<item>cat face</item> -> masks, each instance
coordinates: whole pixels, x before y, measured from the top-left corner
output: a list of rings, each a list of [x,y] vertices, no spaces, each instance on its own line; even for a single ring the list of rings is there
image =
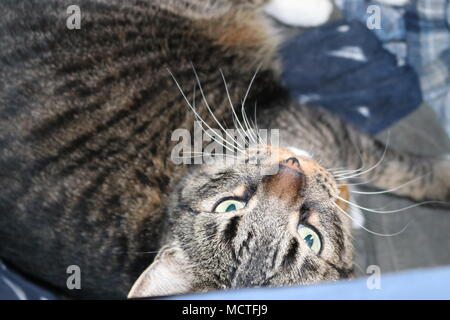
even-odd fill
[[[248,152],[247,156],[229,163],[222,161],[196,167],[181,181],[171,201],[170,214],[170,238],[154,262],[141,276],[131,290],[130,297],[157,296],[217,289],[304,284],[350,277],[352,267],[352,252],[349,220],[335,197],[341,193],[332,175],[308,156],[297,154],[288,149],[257,147]]]

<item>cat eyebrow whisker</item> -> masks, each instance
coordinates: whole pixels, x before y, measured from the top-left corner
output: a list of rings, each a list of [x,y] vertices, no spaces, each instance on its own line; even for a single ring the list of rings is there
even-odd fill
[[[203,123],[212,131],[214,131],[201,117],[196,110],[191,104],[187,98],[179,83],[176,79],[174,75],[170,70],[168,67],[167,70],[173,79],[175,83],[189,107],[193,112],[196,118],[199,120],[202,131],[207,135],[214,141],[215,141],[224,147],[228,150],[232,152],[234,152],[234,150],[229,147],[210,135],[203,127],[202,123]],[[242,153],[245,154],[243,150],[233,145],[232,147],[235,148]],[[230,143],[222,138],[221,138],[223,142],[228,143]]]
[[[200,126],[203,132],[214,141],[218,143],[229,151],[234,152],[233,148],[235,148],[235,149],[243,154],[245,154],[244,150],[236,146],[232,145],[230,147],[226,145],[228,142],[228,144],[230,143],[222,138],[221,138],[223,142],[227,143],[226,144],[224,144],[211,135],[204,129],[202,124],[200,122]],[[211,129],[209,129],[213,131],[215,130]]]
[[[410,223],[410,222],[401,230],[395,233],[391,234],[385,234],[379,233],[369,229],[359,222],[355,220],[352,216],[343,209],[336,204],[335,203],[335,207],[345,215],[352,221],[361,228],[367,232],[374,235],[382,237],[391,237],[396,236],[404,232],[408,227]]]
[[[267,141],[264,141],[264,140],[259,133],[260,130],[259,129],[257,121],[257,103],[255,100],[254,115],[254,121],[252,123],[253,125],[256,129],[257,136],[258,140],[258,143],[262,143],[260,142],[262,141],[264,145],[265,143],[267,146]]]
[[[242,103],[241,112],[243,117],[244,123],[246,126],[247,130],[251,131],[250,132],[250,136],[255,144],[256,142],[252,135],[253,131],[250,129],[247,117],[245,110],[245,104],[247,100],[249,94],[253,84],[259,71],[261,67],[261,65],[259,65],[254,74],[250,82]]]
[[[244,133],[245,131],[237,115],[229,93],[228,87],[225,76],[221,68],[219,71],[223,80],[226,92],[230,105],[232,112],[233,118],[233,122],[234,126],[238,129],[238,125],[242,130]],[[237,130],[237,131],[245,143],[245,138],[239,130]],[[237,120],[237,124],[236,122]]]
[[[204,102],[209,112],[212,116],[214,120],[219,126],[224,133],[234,142],[240,147],[240,148],[245,149],[243,146],[238,143],[239,142],[227,132],[222,125],[218,120],[214,113],[211,109],[208,103],[203,90],[198,74],[192,62],[191,61],[191,66],[193,70],[195,77],[201,93]]]
[[[255,128],[256,132],[257,142],[258,144],[262,144],[267,145],[267,141],[264,140],[260,134],[260,130],[259,130],[256,118],[256,102],[255,105],[255,121],[251,121],[252,126]]]
[[[206,155],[208,156],[208,154],[200,152],[196,153],[197,152],[191,152],[192,156],[178,157],[173,157],[176,159],[189,159],[203,157]],[[209,154],[210,156],[214,158],[217,156],[223,156],[227,158],[232,158],[235,160],[239,160],[239,158],[233,155],[223,154],[224,153],[220,154],[215,153],[213,154]]]
[[[244,123],[249,133],[249,136],[253,143],[257,144],[257,138],[255,137],[254,130],[251,126],[248,119],[247,115],[244,108],[244,106],[243,104],[241,110],[243,117]]]
[[[158,251],[147,251],[139,252],[140,251],[134,253],[141,254],[156,254],[160,252]]]

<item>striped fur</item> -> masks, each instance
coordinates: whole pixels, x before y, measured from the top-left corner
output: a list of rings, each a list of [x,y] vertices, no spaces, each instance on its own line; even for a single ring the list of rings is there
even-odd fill
[[[202,0],[165,1],[149,0],[21,0],[2,0],[0,6],[0,176],[0,257],[27,274],[67,294],[77,297],[124,297],[139,274],[153,261],[158,250],[172,241],[176,230],[187,227],[173,221],[176,213],[188,209],[182,201],[177,202],[177,191],[188,183],[185,166],[175,166],[169,159],[171,150],[170,135],[177,128],[192,129],[194,119],[168,71],[173,73],[190,99],[201,101],[201,93],[195,87],[194,66],[201,80],[206,97],[220,121],[231,127],[232,117],[219,70],[223,70],[228,82],[232,101],[239,104],[258,65],[261,69],[247,101],[248,106],[258,105],[258,121],[262,127],[282,128],[283,144],[304,149],[320,160],[325,167],[358,167],[362,164],[354,146],[361,150],[365,166],[375,165],[383,152],[384,146],[353,130],[334,117],[320,110],[296,105],[277,81],[278,63],[275,52],[280,39],[258,7],[266,1]],[[450,200],[448,160],[426,159],[405,155],[389,150],[383,163],[371,172],[376,186],[388,189],[431,171],[423,181],[402,189],[402,193],[418,200],[429,199]],[[311,281],[349,276],[348,253],[345,260],[339,251],[322,265],[313,260],[303,259],[303,272],[312,274],[320,268],[333,276],[311,277]],[[192,289],[233,286],[233,280],[245,285],[271,284],[266,279],[229,277],[222,273],[215,273],[218,278]],[[229,222],[225,230],[225,240],[243,237],[236,253],[249,250],[252,234],[239,229],[241,222],[237,219]],[[80,265],[83,274],[82,291],[66,291],[66,267]],[[342,221],[329,219],[329,231],[341,251],[352,246],[342,232]],[[82,13],[81,30],[66,29],[66,7],[78,3]],[[293,239],[283,258],[273,258],[274,263],[292,266],[299,252]],[[213,123],[204,104],[197,103],[198,112],[209,123]],[[214,236],[222,226],[208,220],[206,229]],[[286,284],[296,282],[286,278],[275,282]],[[259,259],[248,255],[246,260]]]

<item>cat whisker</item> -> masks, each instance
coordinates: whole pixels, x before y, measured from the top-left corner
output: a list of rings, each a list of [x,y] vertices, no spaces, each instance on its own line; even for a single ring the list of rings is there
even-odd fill
[[[145,251],[143,252],[136,252],[134,253],[141,254],[157,254],[160,252],[158,251]]]
[[[406,186],[424,178],[426,176],[430,174],[431,173],[428,173],[421,176],[402,184],[394,188],[387,190],[370,192],[355,191],[357,190],[350,191],[351,193],[369,195],[373,195],[390,193],[398,190]]]
[[[351,171],[339,173],[335,174],[334,172],[333,174],[335,178],[343,178],[349,176],[351,176],[360,172],[362,170],[354,170],[356,171]]]
[[[344,167],[339,167],[335,168],[328,168],[327,170],[331,172],[338,170],[342,170],[346,168]]]
[[[259,133],[260,132],[257,121],[257,102],[255,102],[254,113],[254,120],[253,125],[256,129],[258,139],[258,143],[262,143],[267,145],[267,141],[264,141]]]
[[[230,143],[226,140],[225,141],[222,137],[222,141],[226,142],[225,143],[225,144],[223,143],[218,140],[214,137],[209,134],[203,127],[202,123],[200,121],[200,126],[203,132],[210,138],[214,141],[218,143],[225,148],[230,151],[232,152],[236,151],[233,149],[235,149],[243,154],[245,154],[244,150],[243,150],[238,147],[234,145],[231,145],[231,147],[225,145]],[[209,130],[214,131],[214,130],[210,128]],[[200,120],[202,119],[200,118],[196,118]]]
[[[201,158],[205,157],[203,156],[205,155],[194,155],[194,156],[178,157],[174,157],[174,159],[184,159],[182,160],[186,159]],[[212,158],[214,159],[217,156],[222,156],[220,155],[216,155]],[[233,158],[236,160],[239,158]],[[222,155],[225,156],[227,155]]]
[[[190,154],[194,154],[193,156],[179,157],[176,158],[181,159],[186,159],[204,157],[210,157],[214,159],[217,157],[220,157],[231,158],[235,160],[239,160],[239,157],[232,155],[220,153],[215,153],[211,154],[207,153],[197,153],[193,152]]]
[[[194,80],[193,96],[193,102],[192,104],[195,109],[196,107],[196,92],[197,84]]]
[[[244,122],[245,125],[248,131],[250,139],[251,139],[254,144],[258,143],[257,142],[257,138],[255,135],[254,130],[251,126],[244,108],[244,106],[242,106],[242,110],[241,111],[243,116]]]
[[[198,74],[194,66],[191,61],[191,64],[195,77],[201,93],[204,102],[209,112],[212,116],[214,120],[219,126],[220,128],[233,142],[237,144],[240,148],[244,149],[246,148],[241,145],[240,145],[236,139],[229,134],[218,120],[217,118],[211,109],[208,103],[203,90]]]
[[[342,167],[338,168],[336,168],[326,169],[334,175],[332,176],[338,177],[350,175],[357,173],[365,169],[362,167],[358,169],[346,169]]]
[[[227,146],[210,135],[203,127],[202,123],[206,125],[211,131],[214,131],[201,117],[196,110],[191,104],[187,98],[179,83],[168,67],[167,70],[173,79],[175,83],[189,107],[193,112],[195,116],[199,121],[202,131],[212,139],[212,141],[215,141],[224,147],[228,150],[232,152],[234,152],[235,151],[228,146]],[[232,147],[237,149],[239,151],[244,154],[244,151],[238,147],[232,145]],[[222,138],[221,138],[223,142],[228,143],[230,143]]]
[[[361,206],[351,202],[341,197],[337,196],[338,199],[348,204],[365,211],[378,214],[389,214],[402,212],[410,209],[424,205],[431,204],[449,204],[448,202],[434,201],[427,201],[419,203],[414,204],[403,208],[392,210],[378,210],[367,208]]]
[[[363,269],[358,263],[354,262],[353,261],[353,265],[354,265],[359,269],[362,274],[365,274],[366,273]]]
[[[259,66],[252,78],[243,100],[241,104],[241,108],[242,118],[245,126],[245,130],[237,114],[230,97],[227,83],[224,75],[222,70],[220,70],[221,75],[224,83],[227,95],[230,105],[232,111],[233,119],[233,123],[235,127],[236,127],[240,137],[246,142],[246,136],[241,133],[248,133],[248,137],[250,138],[251,142],[257,144],[262,140],[258,133],[256,132],[254,126],[250,125],[250,122],[247,115],[245,111],[245,103],[248,97],[251,88],[260,68]],[[255,119],[256,117],[256,109],[255,111]]]
[[[356,169],[346,170],[342,170],[346,168],[341,167],[339,168],[332,168],[327,170],[331,172],[332,172],[335,177],[338,181],[339,180],[351,179],[370,172],[380,165],[384,159],[390,144],[390,130],[388,130],[388,135],[384,150],[381,159],[372,167],[366,170],[363,168],[365,167],[363,158],[361,153],[358,147],[353,143],[358,152],[358,154],[360,158],[362,164],[360,168]]]
[[[337,175],[344,173],[351,173],[357,171],[355,170],[335,170],[327,169]]]
[[[381,158],[375,165],[368,169],[358,173],[350,176],[340,177],[335,180],[345,180],[354,178],[361,175],[366,174],[372,171],[378,167],[384,160],[387,153],[388,148],[390,140],[390,131],[388,131],[388,136],[386,144]]]
[[[339,170],[331,171],[337,175],[348,174],[354,173],[364,170],[363,168],[358,168],[360,169],[353,169],[343,170]]]
[[[245,110],[245,104],[247,100],[249,94],[255,79],[261,67],[261,65],[259,65],[254,74],[250,82],[247,90],[243,100],[241,110],[244,122],[244,123],[249,131],[250,131],[250,129],[248,125],[248,121],[247,116]],[[252,138],[256,144],[256,141]]]
[[[238,128],[239,124],[240,125],[239,121],[237,121],[234,119],[233,118],[233,123],[235,127],[237,132],[244,143],[246,143],[247,140],[246,139],[242,132],[246,132]]]
[[[387,234],[379,233],[369,229],[357,221],[348,213],[343,209],[336,204],[335,203],[335,207],[345,215],[352,221],[361,228],[367,232],[374,235],[382,237],[391,237],[399,235],[405,231],[408,227],[410,223],[410,222],[401,230],[395,233],[389,234]]]
[[[228,87],[225,76],[221,68],[219,71],[222,77],[224,84],[226,92],[230,105],[232,112],[233,118],[233,122],[236,129],[238,129],[238,127],[235,120],[237,120],[238,123],[240,128],[245,132],[245,131],[241,123],[240,122],[235,110],[234,106],[232,102],[231,97],[229,93]],[[239,130],[237,130],[243,139],[244,142],[245,140],[245,139],[241,134]]]
[[[356,150],[358,154],[359,158],[361,162],[361,166],[357,169],[355,170],[359,171],[362,170],[365,166],[365,164],[362,153],[360,149],[354,140],[351,139],[352,144]],[[390,131],[388,131],[389,136],[390,138]]]
[[[370,178],[372,179],[356,183],[347,183],[337,184],[337,186],[355,186],[369,184],[377,179],[375,178]]]

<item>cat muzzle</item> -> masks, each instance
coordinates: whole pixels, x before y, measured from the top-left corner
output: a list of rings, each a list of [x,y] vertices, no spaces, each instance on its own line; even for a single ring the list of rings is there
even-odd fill
[[[306,187],[306,176],[298,159],[294,157],[289,158],[289,159],[282,161],[278,164],[279,168],[276,174],[264,177],[262,181],[264,191],[268,197],[275,198],[286,203],[286,205],[290,206],[298,202],[302,196],[303,192]]]

